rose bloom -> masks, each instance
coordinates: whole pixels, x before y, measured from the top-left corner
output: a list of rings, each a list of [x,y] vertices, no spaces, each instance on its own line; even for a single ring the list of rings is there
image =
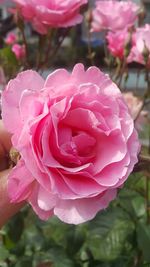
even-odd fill
[[[10,45],[14,44],[17,40],[17,37],[15,33],[11,32],[7,35],[7,36],[5,40],[5,43],[9,45]]]
[[[139,6],[134,3],[130,1],[126,1],[108,0],[100,0],[96,2],[96,7],[93,11],[92,31],[97,32],[97,31],[108,30],[114,31],[121,30],[125,28],[128,28],[133,25],[137,18],[137,14],[139,9]]]
[[[144,27],[138,28],[137,27],[136,31],[133,36],[133,45],[130,53],[129,60],[127,61],[132,62],[134,61],[141,64],[146,64],[145,57],[144,59],[144,54],[145,54],[147,58],[147,62],[150,67],[150,26],[149,24],[145,24]]]
[[[124,55],[125,46],[129,40],[129,33],[127,29],[125,29],[121,31],[113,32],[109,31],[107,35],[106,34],[106,38],[108,43],[108,49],[110,52],[114,57],[119,57],[117,58],[123,59]]]
[[[137,130],[141,131],[142,129],[143,124],[146,123],[147,119],[148,113],[147,111],[141,110],[141,109],[143,105],[143,101],[139,98],[135,96],[134,96],[132,92],[126,92],[128,93],[123,93],[124,98],[128,106],[129,110],[130,113],[133,119],[133,120],[137,120],[135,122],[135,126]]]
[[[40,218],[45,220],[51,216],[56,215],[63,221],[67,223],[79,224],[93,218],[97,212],[107,207],[110,201],[116,198],[117,188],[123,185],[123,184],[133,169],[134,165],[137,161],[137,154],[139,151],[139,142],[134,126],[133,120],[128,112],[128,108],[117,86],[112,82],[108,76],[104,74],[96,67],[91,67],[85,72],[83,64],[76,64],[71,74],[64,69],[59,69],[50,74],[45,81],[37,72],[29,70],[21,73],[14,79],[10,81],[3,93],[2,100],[2,116],[5,127],[12,135],[12,145],[20,154],[21,158],[17,164],[10,173],[8,183],[8,190],[11,202],[18,202],[27,200],[31,205]]]
[[[18,60],[19,60],[25,57],[26,53],[25,50],[25,46],[24,45],[14,44],[12,47],[12,51],[15,55]]]
[[[80,9],[83,5],[87,3],[87,0],[54,0],[48,1],[50,0],[12,0],[16,3],[19,10],[24,19],[31,22],[33,26],[36,31],[42,34],[46,34],[49,28],[51,28],[68,27],[73,26],[82,22],[82,17],[79,13]]]

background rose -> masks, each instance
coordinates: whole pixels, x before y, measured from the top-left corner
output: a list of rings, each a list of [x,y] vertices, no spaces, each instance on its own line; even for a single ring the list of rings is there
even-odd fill
[[[23,45],[18,44],[14,44],[12,47],[12,50],[18,60],[24,58],[26,54],[25,50],[25,46]]]
[[[11,32],[9,33],[8,33],[7,37],[6,35],[5,43],[9,45],[10,45],[14,44],[17,40],[17,35],[15,33]]]
[[[111,54],[115,57],[115,56],[121,59],[124,57],[124,52],[126,43],[129,41],[129,37],[130,37],[129,33],[127,29],[123,29],[125,30],[114,32],[109,31],[107,35],[106,34],[106,38],[108,43],[108,48]]]
[[[136,30],[134,34],[133,35],[133,44],[129,57],[128,61],[131,62],[135,61],[141,64],[145,64],[147,62],[149,66],[150,64],[150,25],[148,24],[147,23],[144,27],[138,28]]]
[[[134,3],[130,1],[126,1],[106,0],[100,0],[96,2],[96,7],[93,11],[92,31],[110,30],[114,31],[121,30],[127,27],[129,27],[133,25],[137,18],[137,13],[139,9],[139,6]]]
[[[57,1],[51,0],[52,1],[46,0],[13,0],[17,5],[21,14],[27,21],[31,21],[33,26],[36,31],[42,34],[46,34],[48,29],[51,27],[52,28],[67,27],[73,26],[79,23],[81,23],[82,19],[82,17],[79,13],[79,11],[80,7],[87,3],[87,0],[55,0]]]
[[[141,109],[143,105],[143,101],[139,98],[136,96],[134,96],[132,92],[125,92],[127,93],[123,93],[124,98],[129,108],[130,113],[133,119],[133,120],[137,120],[135,121],[135,125],[136,129],[141,131],[143,128],[143,124],[146,123],[148,115],[148,112],[144,110],[141,110]]]
[[[30,71],[25,71],[18,75],[15,79],[10,81],[2,97],[3,108],[2,115],[5,126],[12,134],[12,144],[20,153],[21,159],[11,173],[9,177],[8,188],[10,196],[12,202],[18,202],[25,199],[30,203],[35,211],[42,219],[46,219],[50,216],[54,214],[65,222],[70,223],[78,224],[93,218],[98,211],[107,207],[110,201],[116,197],[116,188],[122,185],[127,178],[137,160],[137,155],[139,148],[139,144],[132,120],[127,107],[119,90],[115,84],[106,76],[95,67],[91,67],[86,72],[82,64],[77,64],[74,68],[71,74],[63,69],[58,70],[49,75],[45,82],[36,72]]]

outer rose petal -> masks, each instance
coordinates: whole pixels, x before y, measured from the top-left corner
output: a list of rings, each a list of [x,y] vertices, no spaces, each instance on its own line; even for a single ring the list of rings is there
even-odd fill
[[[54,209],[54,214],[63,221],[70,224],[79,224],[85,222],[94,218],[97,212],[101,210],[101,209],[105,209],[112,200],[115,199],[117,191],[114,189],[107,191],[96,197],[86,199],[70,200],[64,200],[60,201]]]
[[[46,220],[53,215],[53,211],[52,210],[46,211],[40,208],[38,204],[38,198],[37,198],[39,193],[39,189],[40,189],[39,185],[36,183],[34,186],[34,187],[31,194],[30,193],[30,197],[28,199],[29,204],[30,204],[35,212],[42,220]]]
[[[44,85],[44,81],[43,79],[37,72],[29,70],[19,74],[16,79],[10,80],[5,90],[2,94],[2,104],[3,106],[2,115],[5,126],[9,132],[14,133],[17,129],[22,127],[22,122],[20,118],[19,106],[22,93],[26,90],[37,91],[41,90]],[[11,110],[10,108],[11,105]]]
[[[19,202],[27,199],[31,193],[33,189],[33,183],[34,179],[30,172],[27,169],[25,165],[24,161],[20,160],[17,165],[11,172],[11,173],[8,178],[8,191],[10,198],[12,202]]]

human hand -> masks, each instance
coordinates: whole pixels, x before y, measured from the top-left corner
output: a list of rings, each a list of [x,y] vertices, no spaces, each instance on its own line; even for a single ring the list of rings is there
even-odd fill
[[[4,128],[2,121],[0,119],[0,228],[6,223],[9,218],[13,216],[16,212],[20,210],[24,203],[14,204],[10,203],[7,191],[7,180],[10,169],[8,169],[8,157],[9,151],[11,147],[11,143],[10,134],[8,134]]]

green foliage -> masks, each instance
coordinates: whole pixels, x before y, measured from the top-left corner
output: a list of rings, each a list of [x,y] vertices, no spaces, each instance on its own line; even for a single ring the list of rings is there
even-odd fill
[[[3,66],[4,71],[7,77],[9,77],[9,79],[14,76],[19,68],[18,62],[14,53],[12,52],[11,47],[7,46],[9,47],[6,47],[2,49],[0,49],[0,65]]]
[[[129,216],[119,208],[112,208],[99,214],[93,222],[92,224],[89,224],[88,238],[87,241],[88,245],[91,249],[91,251],[95,259],[103,261],[112,261],[118,258],[121,254],[123,250],[130,250],[130,246],[127,240],[127,237],[133,232],[134,228],[133,222],[129,220]]]
[[[149,251],[150,245],[150,227],[147,222],[145,203],[145,178],[141,172],[130,176],[124,188],[120,190],[117,198],[108,209],[98,214],[95,219],[87,223],[76,226],[72,225],[68,225],[61,222],[55,217],[51,218],[48,222],[42,222],[34,215],[29,207],[25,208],[8,223],[0,232],[1,239],[0,262],[0,267],[88,267],[146,267],[150,266],[150,255]]]

